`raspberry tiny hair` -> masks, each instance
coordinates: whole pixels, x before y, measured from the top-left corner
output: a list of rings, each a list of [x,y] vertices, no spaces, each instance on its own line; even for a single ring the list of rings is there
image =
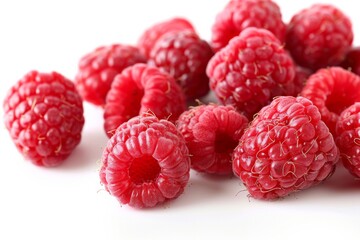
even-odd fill
[[[140,37],[137,45],[141,52],[146,58],[150,58],[150,54],[152,49],[155,45],[158,40],[164,35],[168,33],[182,31],[191,31],[195,32],[195,30],[191,23],[186,19],[181,17],[176,17],[174,18],[168,19],[161,22],[159,22],[153,25],[144,31],[144,32]]]
[[[339,153],[334,141],[333,137],[329,130],[321,119],[321,115],[316,106],[312,104],[310,100],[300,97],[285,96],[274,99],[271,104],[261,109],[256,118],[251,122],[249,127],[245,131],[233,155],[233,168],[234,172],[242,181],[251,195],[257,199],[273,199],[286,196],[294,192],[308,188],[323,181],[327,178],[332,175],[339,157]]]
[[[286,46],[294,59],[299,65],[315,70],[329,66],[337,65],[341,63],[345,57],[345,55],[352,45],[353,37],[352,25],[350,20],[341,10],[334,6],[327,4],[315,4],[308,8],[302,10],[298,13],[294,15],[288,25],[286,39]]]
[[[156,42],[151,52],[148,64],[157,67],[162,70],[171,74],[182,88],[187,99],[189,101],[205,96],[209,90],[209,80],[206,74],[206,67],[208,62],[213,55],[213,51],[207,42],[199,38],[199,36],[193,31],[185,31],[171,32],[166,34]]]
[[[122,70],[129,66],[139,63],[146,63],[146,59],[137,48],[129,45],[117,44],[106,46],[102,46],[97,48],[93,51],[83,56],[79,62],[79,68],[75,80],[76,86],[83,99],[93,104],[101,106],[105,104],[105,99],[114,78],[118,74],[122,72]]]
[[[120,74],[116,76],[106,99],[106,103],[104,107],[104,127],[108,136],[111,137],[119,125],[142,113],[150,111],[157,117],[161,119],[167,119],[174,122],[178,117],[186,108],[186,104],[184,95],[181,89],[175,81],[175,79],[167,73],[161,71],[157,68],[148,66],[144,64],[136,64],[127,68]]]
[[[353,174],[355,177],[360,178],[360,102],[356,102],[343,111],[339,117],[336,126],[336,142],[340,150],[340,157],[344,165],[352,175]]]
[[[339,117],[343,110],[355,103],[360,101],[360,77],[351,72],[339,67],[330,67],[328,68],[320,69],[309,77],[300,95],[309,99],[318,107],[322,116],[322,120],[326,123],[332,133],[335,134],[335,127]]]
[[[210,104],[193,107],[181,114],[177,122],[177,127],[184,137],[189,150],[192,168],[198,171],[213,174],[232,174],[232,163],[231,159],[233,151],[238,144],[238,142],[242,134],[248,123],[248,119],[243,115],[237,112],[233,106],[222,106],[214,104]]]
[[[250,27],[242,31],[239,36],[233,38],[228,45],[216,53],[209,62],[206,70],[210,80],[210,87],[215,93],[218,99],[224,104],[228,104],[232,105],[240,112],[246,115],[249,119],[263,107],[268,104],[275,95],[280,86],[289,84],[293,81],[295,74],[295,68],[292,60],[289,54],[284,50],[283,46],[277,38],[270,32],[264,29]]]
[[[31,71],[18,81],[8,92],[3,103],[5,125],[11,137],[17,148],[23,156],[37,166],[54,167],[61,164],[70,154],[79,143],[81,139],[81,134],[84,122],[82,99],[76,90],[75,85],[69,80],[57,72],[43,73],[36,71]]]
[[[153,207],[159,203],[176,198],[182,194],[189,180],[190,164],[189,154],[183,137],[176,128],[174,124],[164,119],[161,120],[149,114],[141,114],[120,125],[114,135],[110,138],[102,156],[102,165],[100,171],[100,179],[106,190],[120,202],[136,208]]]
[[[282,19],[282,17],[279,6],[274,2],[269,0],[231,0],[222,11],[218,14],[212,27],[212,46],[215,51],[219,51],[221,48],[225,47],[232,38],[239,35],[240,32],[249,27],[265,28],[271,32],[282,42],[285,40],[286,26]]]

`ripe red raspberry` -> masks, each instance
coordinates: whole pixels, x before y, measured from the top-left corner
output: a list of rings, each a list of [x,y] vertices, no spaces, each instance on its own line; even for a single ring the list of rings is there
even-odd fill
[[[160,120],[153,116],[137,116],[122,124],[113,136],[109,141],[102,157],[102,166],[100,172],[100,178],[107,191],[118,199],[122,204],[129,204],[130,206],[139,208],[146,207],[152,207],[161,202],[178,197],[184,190],[189,178],[190,166],[190,161],[188,151],[183,137],[177,130],[174,124],[166,120]]]
[[[340,150],[340,157],[344,165],[349,171],[352,174],[358,178],[360,178],[360,116],[360,103],[358,102],[346,109],[342,112],[336,125],[336,141]]]
[[[239,36],[232,39],[229,44],[214,55],[207,67],[207,73],[210,79],[210,88],[213,89],[216,95],[223,104],[230,104],[236,107],[238,111],[243,112],[249,119],[263,107],[270,102],[275,93],[274,91],[281,85],[289,84],[294,80],[295,70],[292,60],[279,41],[272,33],[264,29],[254,28],[250,27],[241,32]]]
[[[142,54],[148,58],[150,57],[150,53],[152,49],[156,43],[163,35],[167,33],[187,30],[196,32],[195,31],[195,30],[191,23],[187,20],[183,18],[177,17],[178,18],[173,18],[156,24],[147,29],[141,36],[138,41],[137,45],[140,50]]]
[[[342,67],[349,70],[358,75],[360,75],[360,47],[357,47],[350,49],[346,55],[345,59],[341,64]]]
[[[231,106],[202,105],[190,109],[181,114],[177,122],[177,127],[184,137],[189,150],[192,168],[198,171],[202,172],[218,174],[232,174],[232,163],[231,159],[233,151],[238,144],[240,138],[247,125],[248,121],[246,117],[239,113]]]
[[[277,4],[269,0],[233,0],[228,3],[224,10],[217,15],[215,22],[212,28],[212,46],[215,51],[217,51],[224,47],[228,44],[229,40],[236,36],[238,36],[240,32],[249,27],[265,28],[271,32],[282,42],[284,42],[286,31],[286,26],[283,22],[280,10]]]
[[[136,64],[127,68],[120,74],[116,76],[106,99],[104,118],[104,127],[108,136],[111,137],[120,124],[141,113],[150,111],[159,118],[165,118],[174,122],[178,117],[186,108],[185,98],[180,88],[176,83],[173,77],[166,73],[161,72],[160,70],[154,67],[150,67],[144,64]]]
[[[160,39],[156,43],[151,52],[149,61],[149,65],[155,66],[164,71],[170,73],[176,80],[183,90],[187,100],[193,100],[201,97],[207,94],[209,90],[209,80],[206,74],[206,67],[208,62],[213,55],[213,51],[212,50],[206,41],[200,39],[196,33],[192,31],[182,31],[180,32],[174,32],[166,34]]]
[[[297,63],[305,67],[315,70],[324,67],[339,64],[344,58],[346,53],[352,44],[353,38],[352,25],[348,17],[341,12],[340,10],[333,6],[324,4],[316,4],[308,8],[303,10],[293,16],[288,26],[286,40],[286,46]]]
[[[96,49],[82,58],[79,63],[79,69],[75,80],[76,86],[83,99],[96,105],[104,105],[106,96],[110,88],[112,82],[115,76],[123,71],[127,67],[139,63],[146,63],[146,59],[137,48],[127,45],[115,44],[113,45],[100,47]]]
[[[258,199],[272,199],[285,196],[293,192],[307,188],[319,183],[331,175],[335,169],[335,165],[338,160],[339,153],[331,133],[322,120],[319,111],[308,99],[301,97],[294,97],[289,96],[277,98],[269,105],[262,109],[241,138],[238,147],[235,149],[233,157],[233,168],[235,173],[242,181],[252,196]]]
[[[322,116],[322,120],[326,123],[332,133],[335,134],[335,126],[341,112],[354,103],[360,101],[360,77],[340,67],[331,67],[319,70],[314,74],[309,77],[300,95],[309,99],[317,106]]]
[[[83,107],[81,98],[72,82],[56,72],[48,73],[40,73],[36,71],[31,71],[16,83],[9,91],[5,99],[3,104],[5,115],[5,124],[16,146],[26,159],[28,159],[34,164],[39,166],[52,167],[56,166],[63,162],[78,144],[81,138],[81,132],[84,124]]]

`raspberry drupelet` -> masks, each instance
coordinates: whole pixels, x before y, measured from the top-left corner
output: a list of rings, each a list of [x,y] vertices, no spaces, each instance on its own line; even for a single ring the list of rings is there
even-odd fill
[[[181,89],[173,77],[166,73],[161,71],[157,68],[148,66],[144,64],[136,64],[127,68],[120,74],[116,76],[106,99],[104,118],[104,129],[110,138],[119,125],[133,117],[145,112],[151,111],[156,116],[161,119],[165,118],[173,122],[175,122],[180,114],[186,109],[186,103],[184,95]]]
[[[184,137],[189,150],[192,168],[198,171],[213,174],[232,174],[232,162],[231,158],[234,150],[238,143],[241,136],[248,123],[248,121],[246,117],[236,111],[234,107],[230,106],[220,106],[213,104],[208,105],[201,105],[190,109],[181,114],[177,122],[177,127]]]
[[[118,128],[116,132],[109,141],[102,157],[102,166],[100,172],[100,179],[106,190],[112,195],[121,203],[137,208],[152,207],[167,200],[176,198],[183,193],[185,187],[189,181],[190,163],[189,154],[183,136],[179,133],[174,124],[166,120],[160,120],[154,116],[146,115],[135,117],[124,123]]]
[[[263,108],[252,122],[241,138],[238,146],[235,150],[233,156],[233,169],[235,174],[239,177],[253,197],[259,199],[273,199],[286,196],[293,192],[308,188],[319,183],[327,178],[334,172],[339,156],[338,148],[336,146],[332,135],[323,121],[317,108],[307,98],[286,96],[277,98],[269,105]]]
[[[106,97],[115,76],[123,71],[127,67],[139,63],[146,63],[146,59],[137,48],[129,45],[113,44],[114,45],[100,47],[82,57],[79,63],[79,69],[75,79],[75,83],[78,90],[83,99],[95,105],[104,106]]]
[[[54,167],[62,163],[79,143],[84,122],[82,99],[76,90],[74,84],[63,76],[56,72],[48,73],[42,73],[35,71],[31,71],[16,83],[9,91],[3,103],[5,124],[16,146],[25,158],[30,160],[35,165],[47,167]]]
[[[215,51],[219,51],[221,48],[225,47],[232,38],[239,35],[240,32],[249,27],[254,27],[267,29],[271,32],[282,42],[285,40],[286,26],[282,20],[280,9],[275,2],[268,0],[231,0],[221,12],[217,16],[214,24],[212,28],[212,46]]]
[[[184,92],[187,100],[191,101],[204,96],[209,92],[209,80],[206,74],[206,67],[208,62],[213,55],[213,52],[208,43],[200,38],[194,31],[180,31],[178,32],[172,32],[165,35],[157,41],[150,54],[149,65],[157,67],[173,76]]]
[[[239,111],[245,114],[249,119],[264,106],[270,103],[271,99],[278,93],[278,89],[283,85],[292,84],[295,74],[295,68],[292,60],[288,53],[284,50],[282,45],[276,37],[270,32],[264,29],[254,28],[250,27],[241,32],[239,36],[233,38],[228,45],[215,54],[209,62],[207,68],[207,73],[210,79],[210,88],[213,89],[219,100],[224,104],[231,104]]]
[[[345,57],[345,55],[350,48],[353,40],[353,34],[351,22],[347,16],[337,8],[331,5],[325,4],[316,4],[306,9],[305,9],[294,15],[288,25],[286,39],[286,46],[294,59],[299,65],[309,68],[315,71],[321,68],[340,64]]]

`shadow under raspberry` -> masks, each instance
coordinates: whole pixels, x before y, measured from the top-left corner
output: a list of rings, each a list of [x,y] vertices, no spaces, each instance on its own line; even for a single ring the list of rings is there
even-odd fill
[[[190,171],[190,179],[188,184],[185,189],[184,193],[176,199],[169,201],[159,205],[155,209],[161,208],[172,209],[177,209],[183,207],[204,205],[208,204],[212,202],[215,203],[220,201],[228,196],[234,196],[234,189],[229,188],[230,182],[234,181],[239,182],[235,177],[227,176],[218,176]]]
[[[93,131],[84,131],[82,137],[80,144],[79,144],[68,158],[62,165],[58,167],[58,169],[65,170],[75,169],[86,168],[98,169],[100,162],[101,157],[103,150],[105,147],[108,139],[102,129],[97,129]]]
[[[335,172],[333,176],[325,182],[322,186],[327,189],[333,191],[339,192],[340,194],[347,193],[355,192],[359,192],[360,188],[360,179],[358,179],[349,173],[350,172],[346,169],[340,164],[338,164]]]

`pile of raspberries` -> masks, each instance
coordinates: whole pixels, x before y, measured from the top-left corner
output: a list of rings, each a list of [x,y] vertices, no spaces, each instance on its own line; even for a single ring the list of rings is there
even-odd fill
[[[179,17],[160,22],[148,28],[140,37],[136,45],[116,44],[100,47],[81,58],[77,74],[73,82],[58,73],[29,72],[10,89],[4,101],[5,124],[15,145],[24,157],[37,166],[54,167],[62,163],[79,143],[84,123],[83,100],[104,109],[104,128],[109,140],[103,151],[101,168],[99,172],[101,182],[107,191],[121,203],[137,208],[152,207],[162,202],[176,198],[182,194],[190,178],[190,169],[206,174],[233,175],[239,178],[254,199],[277,199],[318,184],[332,176],[340,159],[348,171],[356,177],[360,177],[360,75],[360,48],[352,47],[353,35],[351,20],[335,6],[324,4],[317,4],[302,10],[293,16],[289,23],[283,22],[279,6],[271,0],[231,0],[218,14],[212,27],[212,39],[208,42],[200,38],[193,25],[186,19]],[[212,92],[218,100],[214,103],[201,103]]]

